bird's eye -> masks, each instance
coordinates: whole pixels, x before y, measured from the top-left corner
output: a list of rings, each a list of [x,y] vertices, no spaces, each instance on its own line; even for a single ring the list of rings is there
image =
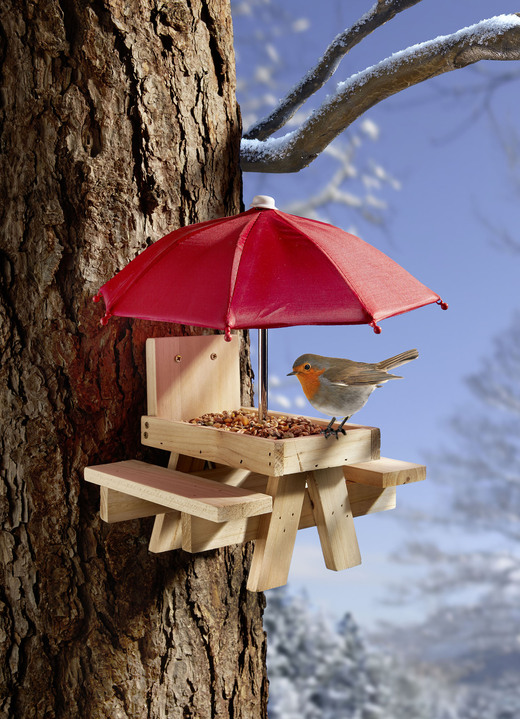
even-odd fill
[[[307,364],[304,365],[304,369],[306,370],[310,370],[311,366],[308,362]]]

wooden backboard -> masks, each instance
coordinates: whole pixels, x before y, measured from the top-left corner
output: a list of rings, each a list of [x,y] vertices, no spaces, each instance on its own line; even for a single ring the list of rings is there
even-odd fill
[[[149,338],[146,343],[147,389],[148,415],[174,420],[188,420],[206,412],[216,412],[237,409],[241,406],[240,400],[239,337],[233,336],[232,342],[226,342],[223,335]]]

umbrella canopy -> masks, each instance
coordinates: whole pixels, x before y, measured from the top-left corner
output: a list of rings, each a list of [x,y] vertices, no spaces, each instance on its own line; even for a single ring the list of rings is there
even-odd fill
[[[284,213],[275,208],[272,198],[258,197],[252,208],[238,215],[195,224],[175,230],[156,242],[140,254],[102,287],[96,300],[102,296],[106,305],[105,324],[111,315],[172,322],[224,330],[229,339],[231,329],[257,328],[262,329],[298,325],[370,324],[379,333],[378,321],[435,302],[446,308],[436,293],[426,287],[386,255],[357,237],[329,224]]]

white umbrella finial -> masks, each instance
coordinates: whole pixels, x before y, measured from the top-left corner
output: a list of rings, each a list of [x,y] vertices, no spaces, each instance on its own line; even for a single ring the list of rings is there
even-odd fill
[[[273,197],[264,195],[257,195],[253,197],[253,199],[250,208],[276,209],[275,201]]]

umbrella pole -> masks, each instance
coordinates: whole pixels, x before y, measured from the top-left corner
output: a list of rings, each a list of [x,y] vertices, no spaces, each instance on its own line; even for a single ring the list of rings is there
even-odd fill
[[[260,421],[265,420],[267,416],[268,390],[267,389],[268,367],[268,346],[267,329],[259,329],[258,342],[259,363],[258,366],[258,412]]]

